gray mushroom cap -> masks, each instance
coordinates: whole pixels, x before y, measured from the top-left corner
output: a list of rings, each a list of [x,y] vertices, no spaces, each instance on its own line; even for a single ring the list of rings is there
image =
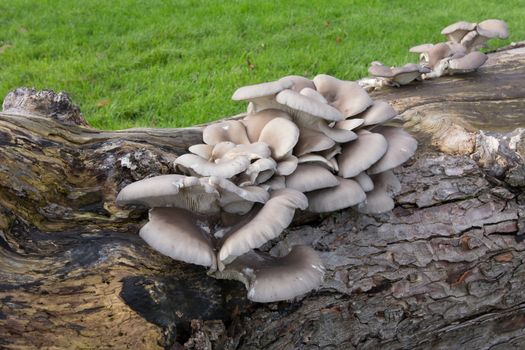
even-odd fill
[[[285,89],[275,96],[277,102],[288,107],[287,111],[293,116],[297,116],[299,118],[305,113],[307,117],[311,116],[331,121],[343,120],[345,118],[340,111],[326,103],[321,102],[317,99],[312,98],[290,89]]]
[[[435,44],[427,43],[426,44],[422,44],[414,46],[409,49],[409,52],[414,53],[427,53],[434,45]]]
[[[392,196],[400,190],[401,186],[399,181],[392,171],[387,171],[376,175],[372,175],[371,179],[374,183],[374,189],[371,191],[366,193],[366,200],[358,205],[358,211],[363,213],[376,214],[387,212],[393,209],[395,204]]]
[[[269,194],[261,188],[253,187],[246,187],[240,188],[230,181],[226,179],[215,177],[192,177],[174,174],[175,175],[163,175],[138,181],[131,184],[122,189],[117,197],[117,205],[141,204],[151,207],[174,207],[191,211],[198,214],[214,215],[219,213],[222,207],[233,201],[245,201],[263,203],[268,200]]]
[[[338,109],[343,115],[346,118],[350,117],[362,112],[372,104],[372,101],[368,94],[358,83],[351,81],[345,81],[326,75],[322,74],[316,76],[313,80],[317,91],[322,94],[329,104]]]
[[[350,207],[359,203],[366,199],[366,194],[357,182],[353,180],[338,177],[339,185],[332,187],[309,192],[306,194],[308,199],[308,211],[319,213],[330,212]]]
[[[369,175],[365,172],[360,172],[357,176],[352,178],[354,180],[360,185],[363,190],[363,191],[368,192],[372,191],[374,189],[374,185],[373,181]]]
[[[320,132],[308,129],[302,129],[297,143],[294,149],[294,154],[299,157],[303,155],[308,153],[317,152],[329,149],[335,145],[335,141],[327,136]]]
[[[482,21],[478,24],[476,29],[480,35],[491,38],[507,39],[509,35],[508,26],[504,21],[497,19],[490,19]]]
[[[434,68],[441,60],[452,55],[451,49],[450,46],[445,43],[439,43],[435,45],[428,51],[428,65],[430,68]]]
[[[407,161],[415,152],[417,148],[417,141],[409,134],[401,128],[388,126],[379,126],[373,130],[381,135],[386,139],[388,146],[386,153],[366,171],[369,174],[377,174],[398,166]]]
[[[198,220],[194,213],[182,209],[174,208],[155,208],[150,210],[149,215],[149,222],[141,228],[139,234],[142,239],[155,250],[174,259],[194,264],[210,267],[216,269],[216,258],[210,238],[207,234],[194,223]]]
[[[300,192],[290,189],[276,190],[272,193],[270,198],[255,216],[248,222],[239,228],[227,233],[223,243],[219,252],[219,259],[222,264],[228,264],[237,257],[246,253],[252,249],[259,247],[268,241],[279,236],[284,229],[291,223],[296,209],[305,209],[308,204],[306,197]],[[220,263],[219,269],[223,268]]]
[[[459,43],[464,36],[469,32],[476,28],[476,23],[474,23],[463,21],[459,21],[448,26],[444,28],[441,32],[441,34],[446,35],[448,40],[457,43]]]
[[[282,118],[276,118],[268,122],[261,132],[258,141],[266,143],[269,146],[272,153],[272,158],[278,161],[286,157],[293,148],[294,148],[298,141],[300,133],[298,127],[292,121]]]
[[[357,176],[361,172],[366,170],[380,159],[387,151],[388,147],[388,143],[383,135],[376,133],[370,133],[366,134],[360,134],[357,140],[351,142],[344,145],[341,154],[337,157],[339,165],[339,175],[345,178],[349,178]]]
[[[383,100],[375,100],[373,105],[365,111],[357,116],[363,120],[362,126],[366,126],[380,124],[392,119],[397,116],[397,113],[389,103]]]
[[[267,123],[276,118],[292,119],[285,111],[274,109],[267,109],[247,116],[241,121],[245,126],[248,137],[251,142],[256,142],[259,138],[261,131],[265,127]]]
[[[448,66],[447,71],[452,74],[457,73],[464,73],[471,72],[477,69],[483,65],[486,61],[488,57],[485,53],[474,51],[460,58],[450,60]]]
[[[296,171],[286,178],[286,187],[302,192],[308,192],[324,188],[337,186],[339,182],[335,176],[330,171],[323,167],[314,165],[302,164],[297,167]]]
[[[246,101],[250,101],[251,105],[251,112],[255,113],[267,109],[280,109],[280,105],[275,100],[275,95],[285,89],[291,89],[298,92],[307,87],[313,88],[314,86],[312,81],[306,78],[299,76],[288,76],[272,82],[258,84],[242,87],[236,90],[232,97],[233,100],[240,101],[244,100]]]
[[[216,214],[220,209],[218,201],[219,193],[216,188],[201,179],[194,177],[189,177],[173,174],[175,175],[163,175],[141,180],[130,184],[122,189],[119,193],[116,200],[118,205],[140,204],[152,207],[176,207],[189,210],[197,213],[210,214]]]
[[[236,279],[244,283],[248,291],[248,299],[257,302],[272,302],[291,299],[304,294],[320,286],[324,275],[324,267],[315,250],[306,246],[294,246],[285,257],[274,257],[264,253],[253,251],[239,257],[232,263],[226,266],[225,270],[218,273],[220,278]]]
[[[224,178],[230,178],[245,171],[250,164],[250,157],[242,155],[222,162],[212,162],[190,153],[179,156],[174,162],[180,170],[190,175],[198,174],[198,175],[207,177],[210,176],[216,176]]]
[[[203,131],[203,140],[206,144],[211,145],[215,145],[221,142],[226,141],[230,141],[236,144],[249,144],[250,140],[248,138],[244,124],[240,121],[236,120],[229,120],[223,122],[207,125]]]
[[[429,69],[416,64],[409,63],[401,67],[388,67],[377,61],[373,62],[369,69],[369,73],[374,76],[386,78],[400,85],[405,85],[409,83],[418,78],[421,74],[430,72]]]

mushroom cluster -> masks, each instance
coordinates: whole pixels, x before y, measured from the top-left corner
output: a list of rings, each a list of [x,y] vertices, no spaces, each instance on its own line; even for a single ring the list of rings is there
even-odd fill
[[[485,46],[486,42],[491,39],[505,39],[509,36],[507,24],[503,21],[498,19],[490,19],[477,23],[473,23],[462,21],[451,24],[440,32],[447,37],[448,41],[436,44],[424,44],[412,47],[409,51],[420,55],[420,63],[433,71],[424,75],[425,79],[439,77],[446,74],[450,75],[467,73],[474,71],[484,64],[487,59],[486,54],[477,51]]]
[[[175,162],[178,174],[153,177],[130,184],[119,193],[117,200],[118,205],[141,204],[150,207],[149,221],[140,231],[140,236],[154,249],[177,260],[208,267],[210,276],[238,280],[245,284],[250,301],[269,302],[294,298],[319,286],[323,279],[324,267],[316,252],[309,246],[294,246],[286,256],[276,257],[259,249],[266,243],[278,237],[292,221],[296,210],[324,213],[356,206],[359,211],[367,213],[383,213],[394,207],[392,196],[401,186],[391,170],[411,158],[417,147],[417,141],[401,128],[392,125],[397,112],[385,101],[373,101],[364,89],[355,82],[340,80],[327,75],[318,75],[312,80],[298,76],[288,76],[276,81],[243,87],[234,92],[233,100],[249,102],[247,116],[241,120],[227,120],[207,126],[203,131],[203,143],[191,146],[188,153],[178,157]]]
[[[419,54],[420,64],[409,63],[401,67],[388,67],[377,61],[372,62],[368,70],[371,76],[361,79],[357,82],[366,89],[371,90],[385,86],[393,86],[398,87],[416,80],[435,78],[445,75],[450,75],[468,73],[474,71],[484,64],[488,57],[484,53],[477,51],[485,45],[488,40],[497,38],[505,40],[508,36],[508,26],[504,21],[496,19],[491,19],[476,23],[462,21],[451,24],[440,32],[447,37],[448,41],[435,44],[422,44],[410,48],[410,52]]]

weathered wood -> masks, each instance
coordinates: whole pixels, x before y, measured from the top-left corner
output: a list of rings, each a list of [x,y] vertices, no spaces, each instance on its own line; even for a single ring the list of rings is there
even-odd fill
[[[516,128],[525,126],[525,50],[519,48],[491,54],[489,65],[479,72],[462,77],[451,77],[373,93],[392,102],[421,140],[433,137],[432,143],[460,155],[447,154],[422,144],[415,158],[397,171],[403,186],[393,213],[374,216],[360,215],[349,209],[323,217],[299,215],[298,224],[265,247],[278,252],[297,242],[311,244],[320,252],[328,270],[322,289],[292,303],[253,304],[245,300],[242,284],[208,278],[202,268],[173,261],[154,252],[136,236],[146,216],[146,209],[124,210],[113,203],[119,188],[143,177],[173,172],[173,160],[201,138],[200,129],[137,129],[106,133],[83,126],[81,117],[65,99],[50,92],[35,94],[23,89],[13,94],[0,117],[0,347],[9,349],[28,348],[176,348],[185,342],[188,348],[296,349],[457,348],[519,348],[525,346],[525,235],[525,204],[524,129]],[[449,141],[451,130],[462,137]]]

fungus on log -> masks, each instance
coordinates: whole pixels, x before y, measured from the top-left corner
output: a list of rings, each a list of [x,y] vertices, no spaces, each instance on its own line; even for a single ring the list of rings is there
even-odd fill
[[[336,348],[423,348],[431,346],[445,348],[524,347],[525,306],[525,244],[523,238],[525,227],[525,129],[525,48],[517,47],[490,54],[487,63],[475,73],[422,82],[416,89],[382,89],[371,96],[391,103],[410,131],[415,132],[421,145],[414,159],[394,171],[401,183],[392,212],[373,216],[348,209],[325,217],[299,215],[280,241],[267,243],[263,250],[282,257],[298,242],[313,245],[326,269],[326,277],[319,291],[298,300],[267,305],[248,302],[241,282],[220,280],[206,276],[204,267],[177,262],[150,249],[137,234],[147,218],[147,208],[121,209],[115,203],[117,192],[126,185],[146,177],[174,173],[175,156],[186,153],[189,146],[202,142],[201,128],[171,129],[138,129],[104,132],[81,126],[83,118],[68,101],[52,93],[19,89],[6,97],[0,119],[0,342],[1,348],[175,348],[184,342],[189,349],[210,347],[264,349],[329,347]],[[389,190],[384,178],[374,198]],[[358,174],[353,180],[367,182]],[[18,106],[16,113],[8,106]]]

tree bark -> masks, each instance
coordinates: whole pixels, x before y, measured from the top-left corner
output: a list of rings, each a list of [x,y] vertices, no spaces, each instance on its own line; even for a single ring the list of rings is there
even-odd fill
[[[522,348],[525,344],[525,193],[525,129],[525,57],[525,49],[518,46],[491,54],[489,62],[479,72],[378,91],[373,96],[389,100],[422,142],[415,157],[396,171],[403,185],[392,213],[370,216],[347,210],[324,216],[298,215],[293,226],[264,248],[277,252],[299,242],[313,245],[320,253],[328,271],[321,289],[293,302],[255,304],[246,300],[244,287],[239,283],[208,278],[205,269],[171,260],[150,249],[136,234],[148,215],[144,208],[129,210],[115,206],[115,196],[123,186],[147,176],[173,173],[173,160],[201,138],[201,127],[178,129],[139,129],[105,132],[90,128],[66,96],[20,88],[6,97],[0,119],[0,347],[8,349],[33,348],[180,348],[185,342],[187,348],[263,349],[490,348]]]

